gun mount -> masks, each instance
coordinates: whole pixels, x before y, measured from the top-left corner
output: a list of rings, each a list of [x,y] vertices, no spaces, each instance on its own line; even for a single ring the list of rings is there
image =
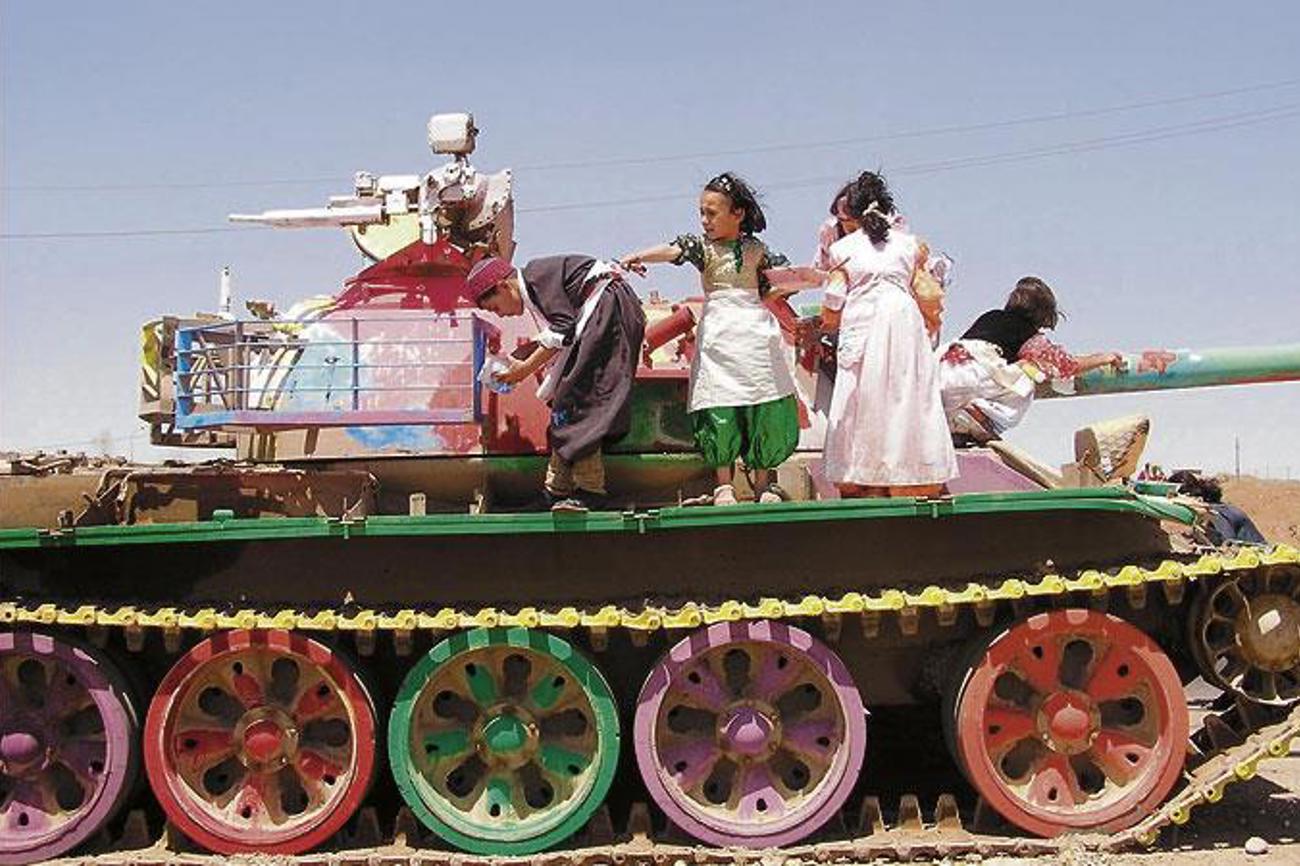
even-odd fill
[[[418,244],[431,248],[447,245],[460,255],[453,257],[448,249],[443,260],[463,271],[461,260],[474,261],[487,255],[511,258],[514,253],[512,179],[509,169],[493,174],[480,173],[467,159],[473,151],[478,131],[470,113],[432,115],[428,124],[428,142],[434,154],[451,154],[452,160],[424,174],[377,175],[367,171],[356,172],[352,195],[332,197],[324,208],[276,209],[254,214],[230,214],[231,222],[254,223],[284,228],[345,227],[358,248],[370,259],[378,263]],[[422,261],[434,261],[426,257],[415,257]]]

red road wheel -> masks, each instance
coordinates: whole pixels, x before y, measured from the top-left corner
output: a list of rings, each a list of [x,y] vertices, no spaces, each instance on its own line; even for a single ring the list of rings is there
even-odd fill
[[[319,845],[337,831],[359,806],[371,781],[375,752],[375,714],[368,694],[349,664],[327,647],[301,635],[276,629],[221,633],[202,642],[181,658],[165,677],[151,703],[146,720],[144,753],[149,783],[171,822],[192,840],[213,851],[297,854]]]
[[[1071,609],[1037,615],[1015,625],[993,639],[971,669],[957,696],[953,721],[957,754],[972,785],[998,813],[1019,827],[1044,837],[1074,830],[1114,832],[1132,826],[1164,800],[1180,775],[1189,735],[1189,717],[1181,682],[1165,653],[1142,631],[1118,618],[1093,611]]]

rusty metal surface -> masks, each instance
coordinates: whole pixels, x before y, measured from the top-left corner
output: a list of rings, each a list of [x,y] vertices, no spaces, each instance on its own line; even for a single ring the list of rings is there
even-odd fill
[[[70,521],[73,526],[125,525],[188,522],[212,519],[215,513],[225,510],[233,516],[254,518],[365,515],[375,511],[377,485],[370,474],[354,470],[314,471],[310,473],[278,467],[260,467],[222,463],[178,468],[156,467],[121,467],[104,471],[93,494],[85,497],[85,504]]]

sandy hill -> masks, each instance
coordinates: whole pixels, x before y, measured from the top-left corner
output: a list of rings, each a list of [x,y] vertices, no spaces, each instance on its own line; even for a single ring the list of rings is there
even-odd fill
[[[1250,515],[1265,537],[1271,540],[1300,547],[1300,481],[1270,480],[1244,476],[1239,479],[1228,479],[1223,482],[1224,498],[1242,508]]]

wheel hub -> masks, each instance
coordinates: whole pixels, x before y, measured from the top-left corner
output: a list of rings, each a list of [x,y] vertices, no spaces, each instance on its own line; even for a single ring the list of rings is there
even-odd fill
[[[779,720],[771,708],[759,706],[749,701],[734,705],[719,716],[718,739],[720,746],[730,755],[744,759],[764,758],[772,754],[780,743],[781,738]]]
[[[1099,715],[1094,703],[1086,694],[1073,691],[1060,691],[1049,695],[1038,710],[1038,727],[1042,739],[1047,746],[1057,752],[1069,755],[1077,754],[1089,749],[1099,730]]]
[[[1253,665],[1271,671],[1284,671],[1294,667],[1300,659],[1300,605],[1286,595],[1268,594],[1255,599],[1238,614],[1236,625],[1243,653]]]
[[[540,739],[538,726],[529,711],[513,704],[502,704],[489,710],[474,735],[475,746],[480,755],[489,766],[516,769],[529,763],[537,753]]]
[[[18,729],[4,734],[0,739],[0,763],[5,769],[5,774],[13,776],[26,776],[31,775],[45,768],[51,751],[36,732],[22,729]]]
[[[246,713],[236,730],[236,740],[240,745],[238,754],[243,764],[252,769],[263,771],[280,767],[289,763],[297,753],[298,732],[291,718],[283,711],[273,707],[260,707]]]

